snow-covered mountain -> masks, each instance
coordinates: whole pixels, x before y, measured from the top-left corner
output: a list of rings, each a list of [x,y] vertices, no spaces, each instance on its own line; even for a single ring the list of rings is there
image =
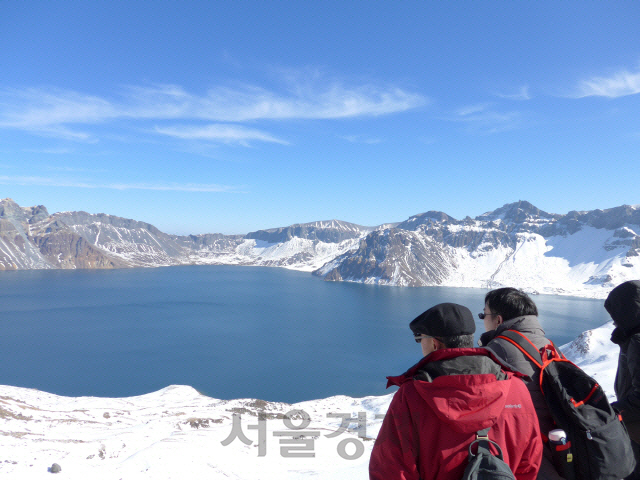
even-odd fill
[[[413,216],[403,222],[366,227],[336,220],[310,223],[257,231],[244,235],[211,234],[180,236],[165,234],[150,224],[109,215],[67,212],[50,215],[44,206],[20,207],[10,199],[0,200],[0,269],[87,268],[111,268],[217,264],[282,267],[312,272],[328,280],[403,286],[443,286],[493,288],[506,285],[519,287],[531,292],[599,297],[604,297],[612,287],[626,280],[640,278],[640,206],[624,206],[603,210],[549,214],[524,201],[509,204],[475,218],[455,219],[442,212],[431,211]]]
[[[356,247],[361,239],[377,227],[367,227],[336,220],[330,221],[321,221],[253,232],[243,236],[229,236],[217,235],[211,240],[201,240],[212,235],[204,235],[184,237],[174,237],[191,252],[188,257],[190,262],[196,264],[227,264],[281,267],[310,272],[319,268],[327,262]]]
[[[21,207],[10,199],[0,200],[0,270],[63,268],[105,268],[150,267],[196,264],[224,264],[283,267],[312,272],[332,259],[357,246],[359,239],[375,229],[336,220],[293,225],[288,227],[258,231],[243,235],[208,234],[184,236],[168,235],[147,223],[104,214],[91,214],[84,212],[65,212],[49,215],[45,206]]]
[[[150,394],[129,398],[63,397],[35,390],[0,385],[0,474],[2,478],[23,480],[49,478],[48,470],[56,463],[61,469],[58,477],[73,479],[183,479],[187,478],[252,480],[320,478],[324,480],[367,478],[368,463],[372,448],[393,394],[356,398],[340,396],[294,404],[276,403],[253,399],[219,400],[204,396],[189,386],[171,386]],[[618,348],[608,340],[614,325],[610,322],[599,328],[585,332],[569,344],[561,347],[565,355],[598,380],[611,400],[615,399],[613,385],[617,363]]]
[[[361,241],[357,249],[346,253],[328,263],[315,273],[331,280],[393,285],[422,286],[430,285],[491,288],[503,286],[516,286],[532,292],[603,297],[617,284],[630,279],[640,278],[640,206],[628,206],[585,212],[571,212],[565,215],[547,214],[524,200],[475,217],[457,220],[441,212],[429,212],[414,216],[392,228],[374,231]]]

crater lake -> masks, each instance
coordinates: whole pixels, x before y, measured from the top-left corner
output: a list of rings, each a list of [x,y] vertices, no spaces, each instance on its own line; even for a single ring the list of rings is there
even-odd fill
[[[408,323],[426,309],[440,302],[455,302],[469,307],[477,320],[476,340],[484,329],[476,314],[482,311],[486,290],[439,287],[408,288],[327,282],[308,273],[276,268],[225,266],[188,266],[145,269],[100,270],[37,270],[0,272],[0,384],[34,388],[59,395],[121,397],[145,394],[173,384],[190,385],[206,395],[219,399],[252,398],[291,403],[336,395],[361,396],[386,394],[386,376],[402,373],[421,358],[420,346],[414,342]],[[534,295],[544,329],[557,346],[571,341],[583,331],[599,326],[610,320],[600,299]]]

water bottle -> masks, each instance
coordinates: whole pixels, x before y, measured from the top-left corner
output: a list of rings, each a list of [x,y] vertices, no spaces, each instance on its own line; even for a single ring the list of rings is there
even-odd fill
[[[567,480],[575,480],[575,474],[572,449],[571,448],[571,443],[567,438],[565,431],[561,429],[554,429],[548,433],[549,443],[552,450],[553,463],[558,473]]]

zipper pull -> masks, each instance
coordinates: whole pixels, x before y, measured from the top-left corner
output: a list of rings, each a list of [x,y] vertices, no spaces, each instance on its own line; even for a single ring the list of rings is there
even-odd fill
[[[586,430],[586,435],[589,440],[593,440],[593,438],[589,429],[587,432]]]

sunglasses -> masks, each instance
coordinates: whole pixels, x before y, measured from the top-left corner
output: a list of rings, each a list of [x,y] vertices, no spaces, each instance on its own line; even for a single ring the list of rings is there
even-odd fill
[[[483,313],[479,313],[478,315],[479,319],[483,320],[488,316],[496,316],[500,314],[491,313],[487,314]]]
[[[442,342],[442,340],[438,337],[434,337],[424,334],[418,333],[414,333],[414,338],[416,342],[417,343],[421,343],[422,339],[425,338],[434,338]]]

